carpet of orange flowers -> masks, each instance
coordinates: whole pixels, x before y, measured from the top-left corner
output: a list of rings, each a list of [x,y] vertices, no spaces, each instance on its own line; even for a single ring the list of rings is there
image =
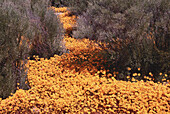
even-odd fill
[[[118,81],[114,78],[106,78],[106,72],[102,67],[101,63],[106,62],[106,61],[102,54],[98,54],[102,49],[96,44],[94,42],[87,39],[75,39],[65,35],[64,39],[66,43],[66,47],[70,50],[70,53],[64,54],[61,56],[55,55],[49,59],[41,58],[35,56],[36,60],[29,60],[27,67],[29,68],[28,75],[28,82],[31,88],[32,89],[26,90],[18,89],[14,94],[3,100],[0,99],[0,113],[6,113],[10,114],[15,113],[29,113],[38,114],[45,113],[49,114],[54,113],[54,114],[63,113],[71,113],[69,114],[78,113],[86,114],[91,113],[95,114],[110,113],[135,113],[144,114],[148,113],[163,114],[170,113],[170,94],[169,83],[165,85],[154,83],[151,81],[145,82],[141,81],[133,82]],[[60,17],[62,23],[65,29],[71,29],[71,27],[75,22],[76,16],[69,17],[68,15],[67,8],[52,8],[57,12],[65,12]],[[100,66],[101,70],[97,70],[96,66]],[[134,73],[134,77],[136,76],[140,76],[140,74]],[[102,74],[101,78],[98,74]],[[129,67],[128,70],[132,70]],[[113,74],[107,74],[108,76]]]

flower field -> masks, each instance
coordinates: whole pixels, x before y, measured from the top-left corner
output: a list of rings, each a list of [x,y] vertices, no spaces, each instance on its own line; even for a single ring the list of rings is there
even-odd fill
[[[46,114],[71,113],[70,114],[76,113],[89,114],[87,113],[97,114],[108,113],[112,114],[119,113],[133,113],[144,114],[149,113],[162,114],[166,114],[170,113],[170,90],[169,79],[166,85],[159,83],[155,83],[151,81],[146,82],[142,81],[133,82],[119,81],[114,78],[119,73],[114,71],[114,74],[108,74],[104,69],[104,64],[107,60],[100,52],[103,50],[96,43],[87,39],[78,39],[72,38],[67,35],[67,31],[69,31],[76,22],[76,16],[69,16],[68,13],[67,8],[52,8],[57,12],[64,12],[60,15],[60,19],[63,25],[66,30],[66,34],[64,39],[66,48],[71,52],[61,55],[63,56],[55,55],[49,59],[43,58],[35,57],[36,60],[29,60],[27,67],[29,68],[28,73],[28,82],[31,88],[29,90],[25,90],[19,89],[13,94],[9,97],[3,100],[0,100],[0,113],[5,114],[5,113],[12,114],[26,113],[41,114],[41,113]],[[134,77],[136,76],[140,76],[140,74],[134,73]],[[132,80],[136,80],[133,77]],[[165,73],[165,77],[167,76]]]

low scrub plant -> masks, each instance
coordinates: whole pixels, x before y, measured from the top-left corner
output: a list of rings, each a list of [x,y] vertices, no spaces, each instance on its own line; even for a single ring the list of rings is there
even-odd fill
[[[127,67],[130,67],[134,70],[131,72],[135,72],[140,66],[141,72],[143,76],[147,75],[149,72],[153,72],[155,76],[155,81],[160,81],[158,73],[163,72],[168,73],[170,68],[170,62],[168,61],[170,57],[170,49],[169,47],[170,41],[168,32],[170,27],[169,22],[170,19],[169,14],[169,4],[168,0],[157,0],[153,1],[143,0],[125,0],[127,1],[122,0],[116,1],[118,0],[94,0],[92,1],[88,1],[87,7],[84,9],[83,5],[77,5],[77,13],[82,6],[82,12],[77,20],[77,31],[73,31],[73,37],[78,38],[88,38],[93,40],[105,42],[107,45],[106,53],[107,52],[106,56],[110,56],[110,58],[113,62],[113,66],[115,66],[118,71],[124,74]]]
[[[24,89],[29,89],[29,86],[25,82],[27,79],[27,70],[24,65],[27,64],[27,57],[31,57],[33,55],[37,55],[41,57],[48,58],[51,56],[65,52],[64,45],[62,41],[64,32],[58,18],[55,16],[53,11],[48,9],[49,1],[45,0],[2,0],[0,3],[0,97],[5,98],[15,91],[18,87]]]
[[[51,5],[57,7],[64,7],[62,6],[70,8],[68,9],[72,11],[71,12],[77,15],[81,14],[85,11],[86,11],[88,4],[89,1],[93,1],[91,0],[51,0]]]

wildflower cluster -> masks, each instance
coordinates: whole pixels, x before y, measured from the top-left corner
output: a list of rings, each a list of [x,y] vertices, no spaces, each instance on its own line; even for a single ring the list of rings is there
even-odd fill
[[[68,7],[57,8],[52,6],[52,7],[49,8],[52,9],[57,13],[62,13],[60,12],[64,13],[68,11],[67,8]]]
[[[142,81],[138,81],[134,83],[122,81],[118,81],[112,76],[118,74],[116,71],[114,74],[107,74],[108,71],[104,70],[102,64],[106,62],[106,58],[103,58],[103,54],[101,53],[102,49],[94,42],[87,39],[75,39],[70,37],[66,35],[64,39],[66,43],[66,48],[70,50],[70,53],[64,54],[61,56],[55,55],[49,59],[43,58],[39,58],[38,56],[34,56],[36,60],[29,60],[29,61],[26,67],[28,68],[28,83],[31,88],[27,90],[18,89],[15,94],[6,99],[0,101],[0,113],[71,113],[100,113],[166,113],[170,112],[169,101],[170,94],[169,83],[166,85],[158,84],[151,81],[146,82]],[[139,74],[134,74],[134,78],[136,75],[140,76]],[[106,75],[111,77],[107,79]],[[131,70],[129,67],[127,70]]]
[[[69,11],[68,10],[66,7],[59,8],[51,7],[51,9],[52,9],[57,13],[59,13],[59,15],[58,15],[60,19],[61,23],[63,23],[63,27],[66,31],[67,35],[68,34],[72,31],[72,27],[75,26],[76,23],[75,19],[77,18],[75,15],[69,16],[71,12]]]
[[[62,67],[62,56],[55,55],[48,60],[43,58],[35,57],[36,61],[30,60],[27,67],[29,67],[28,78],[29,84],[31,88],[30,90],[17,90],[15,94],[8,98],[0,102],[0,113],[15,113],[19,112],[26,113],[24,112],[41,113],[64,113],[69,112],[67,113],[100,112],[107,113],[111,112],[116,113],[152,113],[169,112],[169,106],[168,102],[170,90],[168,85],[157,84],[152,82],[147,82],[139,81],[135,83],[121,81],[117,81],[113,78],[108,79],[104,77],[99,77],[99,71],[92,76],[86,67],[80,73],[75,71],[75,69],[66,69]],[[102,71],[103,75],[104,76],[106,72]]]

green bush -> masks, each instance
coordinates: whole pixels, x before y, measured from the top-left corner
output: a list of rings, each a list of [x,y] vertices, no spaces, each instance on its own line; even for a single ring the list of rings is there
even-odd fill
[[[82,6],[82,12],[79,16],[77,23],[77,31],[73,31],[73,37],[78,38],[87,38],[98,41],[102,41],[108,43],[108,47],[106,56],[110,56],[110,58],[113,62],[113,66],[115,66],[118,71],[126,77],[126,68],[130,67],[135,70],[131,71],[136,73],[136,69],[140,67],[141,69],[142,76],[146,75],[150,72],[153,72],[155,81],[160,81],[159,73],[161,72],[168,73],[170,68],[170,64],[169,60],[170,56],[170,50],[169,43],[170,45],[169,32],[170,25],[169,19],[170,21],[169,8],[170,4],[168,0],[157,0],[153,1],[143,0],[125,0],[127,1],[122,0],[116,1],[118,0],[93,0],[94,1],[88,1],[87,9],[86,7],[84,10],[83,5],[76,5],[77,11],[79,12]],[[115,40],[119,37],[119,41]]]
[[[0,2],[0,60],[0,97],[5,98],[16,91],[17,87],[24,89],[29,89],[29,85],[24,83],[27,79],[27,70],[25,66],[27,62],[27,57],[30,57],[35,54],[41,57],[48,58],[53,55],[65,52],[64,45],[62,41],[63,37],[63,30],[58,18],[55,16],[53,11],[47,9],[50,3],[46,0],[4,0]]]

